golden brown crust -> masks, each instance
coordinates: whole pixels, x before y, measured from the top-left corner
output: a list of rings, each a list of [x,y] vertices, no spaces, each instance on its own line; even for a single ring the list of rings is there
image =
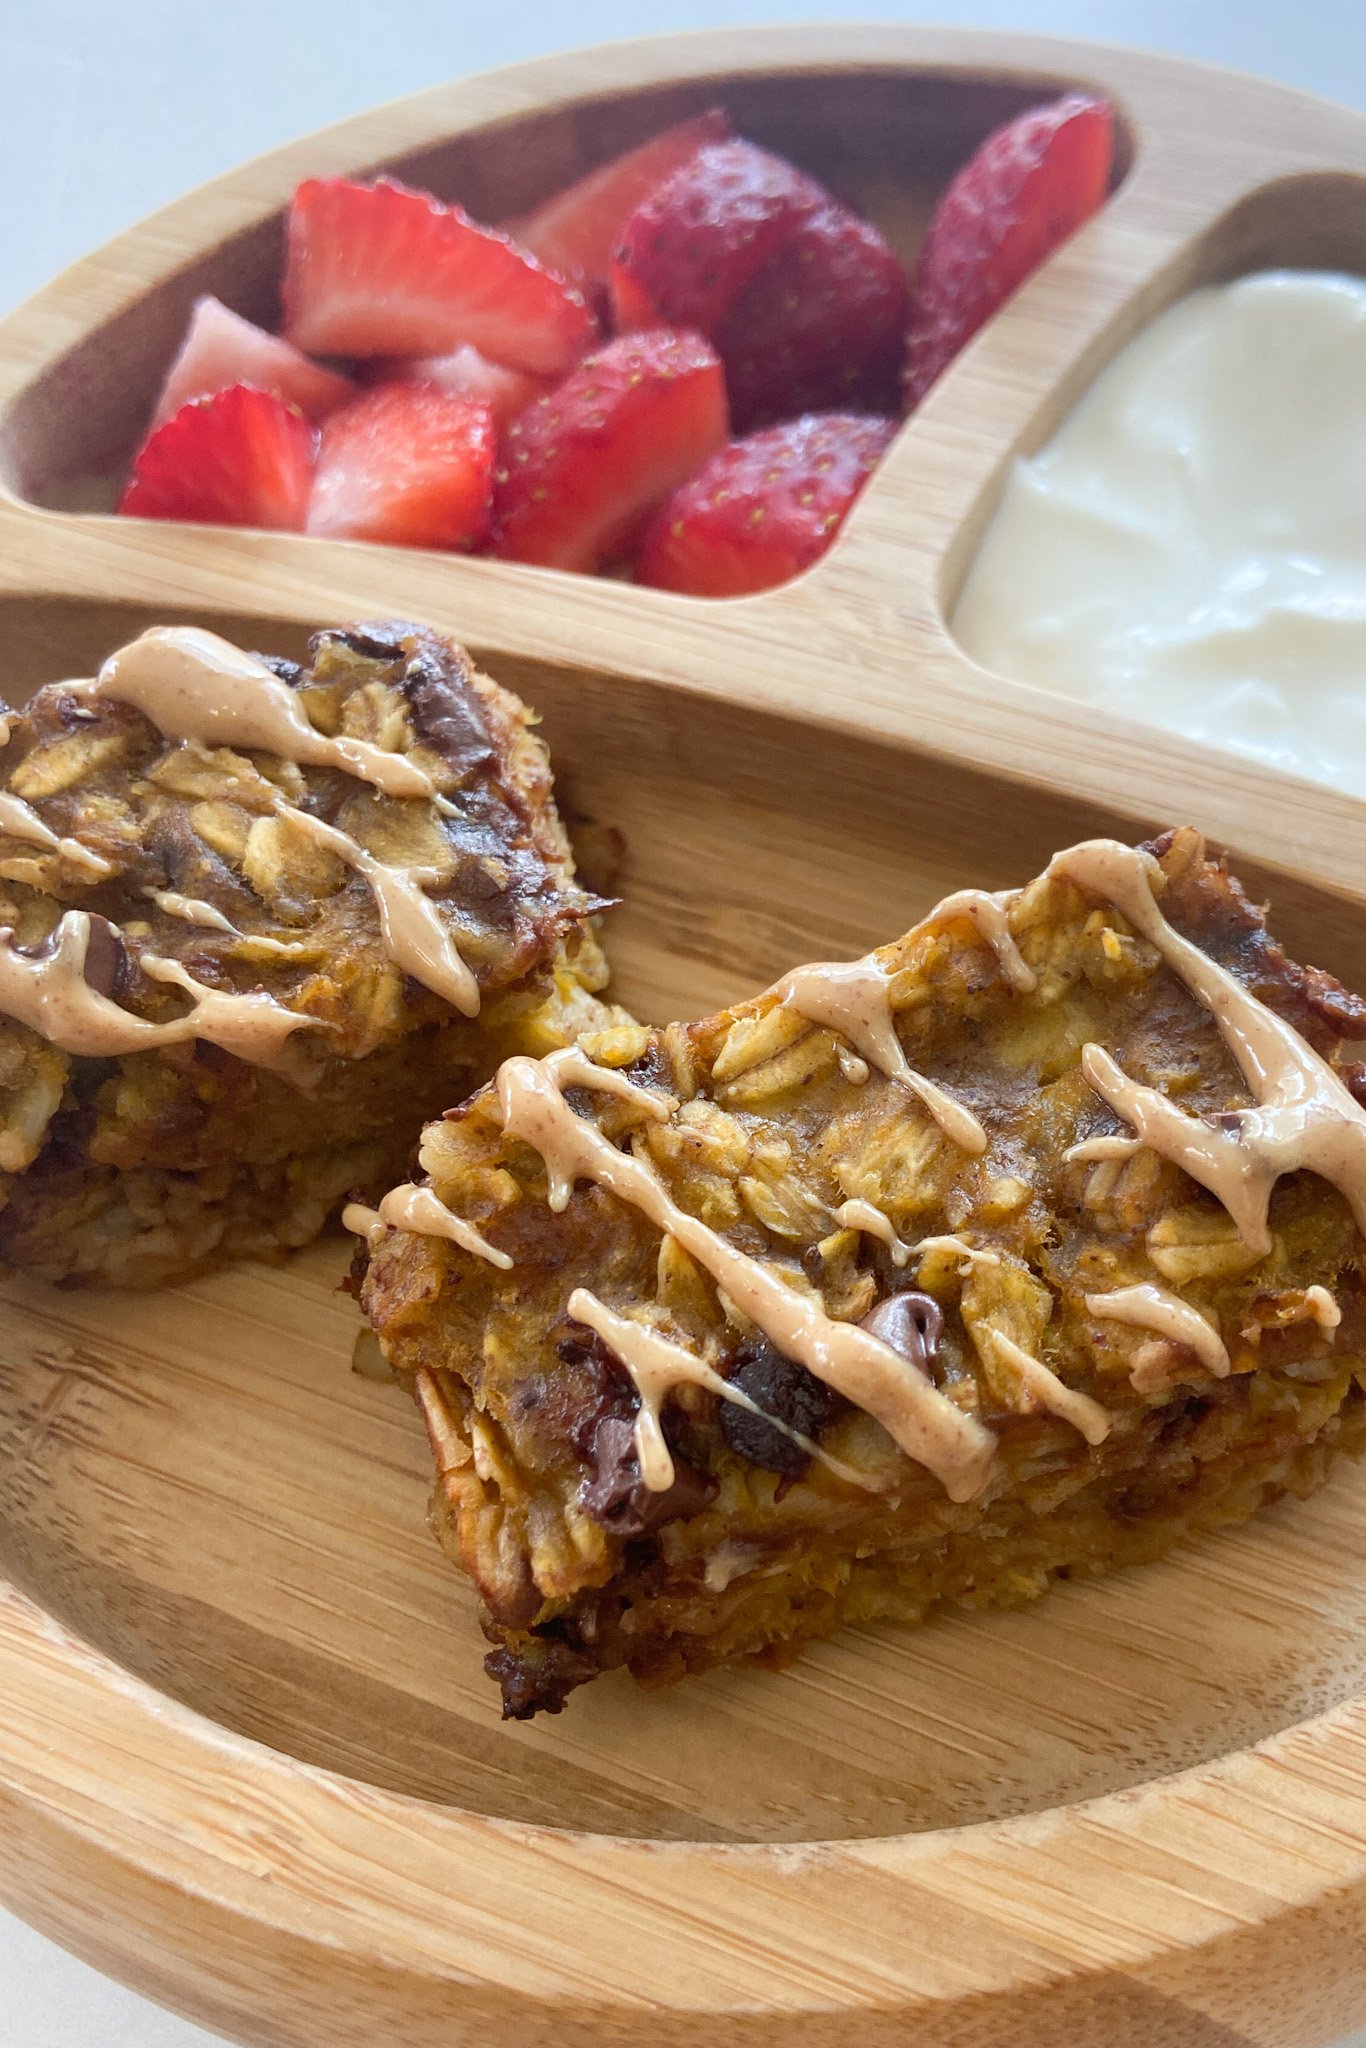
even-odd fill
[[[186,995],[140,970],[144,953],[171,958],[212,989],[263,992],[323,1027],[293,1032],[278,1069],[250,1064],[199,1039],[105,1061],[69,1057],[8,1018],[0,1026],[0,1258],[57,1277],[80,1273],[139,1283],[248,1245],[258,1250],[310,1236],[348,1186],[379,1185],[401,1167],[421,1122],[516,1049],[546,1050],[608,1014],[591,997],[606,977],[590,918],[600,904],[576,885],[544,749],[521,702],[475,670],[456,645],[414,625],[367,625],[316,634],[307,666],[271,659],[317,729],[407,754],[429,774],[446,805],[390,798],[337,769],[304,768],[273,755],[166,740],[138,709],[51,684],[14,718],[0,764],[5,792],[29,805],[48,830],[96,855],[108,868],[0,831],[0,920],[24,947],[40,946],[68,907],[91,912],[114,928],[105,987],[125,1010],[157,1022],[182,1013]],[[381,861],[427,869],[426,891],[479,984],[481,1013],[470,1021],[395,965],[384,944],[367,880],[293,826],[286,804],[341,829]],[[234,928],[225,932],[172,913],[175,899],[207,904]],[[379,1176],[342,1177],[360,1159]],[[178,1242],[167,1216],[188,1217]]]
[[[647,1157],[679,1205],[816,1296],[832,1318],[856,1322],[914,1279],[943,1316],[933,1369],[939,1386],[996,1433],[999,1448],[986,1494],[957,1505],[862,1412],[836,1398],[800,1409],[808,1374],[775,1357],[693,1261],[633,1208],[582,1182],[561,1215],[549,1210],[540,1156],[507,1137],[489,1090],[426,1131],[420,1157],[438,1195],[515,1262],[505,1273],[441,1240],[391,1231],[376,1236],[362,1300],[391,1364],[418,1389],[438,1453],[437,1535],[479,1583],[508,1713],[555,1709],[583,1678],[622,1663],[650,1684],[739,1655],[781,1659],[846,1618],[921,1617],[939,1599],[1007,1603],[1038,1594],[1058,1572],[1090,1572],[1155,1554],[1193,1530],[1246,1515],[1267,1495],[1316,1483],[1330,1446],[1362,1439],[1366,1338],[1359,1236],[1344,1200],[1311,1175],[1283,1179],[1273,1201],[1274,1251],[1252,1255],[1216,1200],[1151,1150],[1100,1165],[1067,1157],[1078,1141],[1124,1130],[1081,1074],[1081,1045],[1099,1041],[1131,1075],[1210,1115],[1244,1106],[1249,1094],[1210,1015],[1117,912],[1065,881],[1043,877],[1013,902],[1009,925],[1039,985],[1020,995],[966,917],[923,926],[881,952],[906,1057],[973,1110],[990,1138],[980,1159],[956,1148],[907,1089],[875,1077],[860,1087],[844,1076],[835,1040],[768,996],[688,1027],[608,1031],[587,1042],[594,1057],[682,1106],[661,1122],[612,1096],[572,1094],[575,1109]],[[705,1355],[727,1377],[746,1372],[764,1410],[796,1424],[877,1491],[736,1427],[732,1408],[694,1387],[675,1394],[665,1414],[681,1492],[647,1499],[629,1467],[633,1387],[608,1350],[566,1312],[576,1285]],[[1366,1005],[1282,955],[1236,884],[1188,832],[1159,841],[1166,916],[1336,1060],[1343,1034],[1362,1031]],[[1167,1386],[1140,1393],[1129,1376],[1150,1332],[1095,1317],[1084,1297],[1140,1282],[1163,1285],[1216,1325],[1233,1364],[1221,1379],[1181,1352]],[[1034,1403],[1001,1337],[1009,1338],[1114,1418],[1100,1445]],[[948,1248],[897,1270],[885,1245],[830,1218],[848,1197],[874,1204],[910,1243],[950,1231],[996,1257],[970,1266]],[[1310,1287],[1330,1288],[1343,1314],[1335,1334],[1314,1318]]]

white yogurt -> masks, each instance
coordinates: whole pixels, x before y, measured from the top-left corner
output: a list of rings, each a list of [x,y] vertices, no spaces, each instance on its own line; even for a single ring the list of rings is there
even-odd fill
[[[967,654],[998,673],[1129,715],[1366,796],[1366,281],[1333,273],[1269,272],[1194,292],[1162,315],[1113,361],[1040,454],[1016,464],[955,610],[952,628]]]

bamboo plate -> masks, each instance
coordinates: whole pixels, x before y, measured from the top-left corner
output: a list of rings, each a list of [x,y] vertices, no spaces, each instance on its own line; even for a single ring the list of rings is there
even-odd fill
[[[193,195],[66,274],[0,329],[0,593],[8,692],[90,663],[147,620],[190,616],[286,652],[316,623],[370,613],[418,616],[460,634],[542,711],[569,808],[622,826],[630,864],[610,938],[620,997],[649,1017],[696,1012],[755,988],[798,959],[855,952],[898,931],[947,887],[1019,879],[1078,836],[1192,818],[1233,848],[1296,949],[1352,978],[1366,926],[1366,813],[1351,799],[986,675],[958,652],[943,622],[1012,451],[1038,445],[1104,359],[1190,283],[1274,262],[1366,267],[1366,123],[1344,112],[1229,74],[1078,45],[914,30],[837,28],[660,40],[536,64],[424,95],[291,147]],[[93,1962],[238,2039],[288,2048],[788,2044],[1183,2048],[1315,2042],[1366,2018],[1366,1471],[1345,1469],[1323,1494],[1143,1573],[1054,1593],[1037,1611],[844,1634],[778,1677],[726,1672],[653,1697],[610,1679],[543,1726],[498,1726],[469,1596],[423,1531],[427,1451],[406,1401],[347,1372],[353,1313],[334,1288],[347,1253],[336,1239],[276,1270],[246,1268],[138,1299],[5,1284],[0,1362],[0,1895]],[[89,510],[140,428],[192,296],[206,288],[269,318],[282,204],[300,174],[389,166],[496,219],[682,113],[722,100],[742,131],[791,153],[866,207],[910,250],[932,194],[988,126],[1072,81],[1110,92],[1124,114],[1124,175],[1110,204],[983,333],[906,429],[825,562],[781,592],[721,605],[491,563],[280,536],[118,522]]]

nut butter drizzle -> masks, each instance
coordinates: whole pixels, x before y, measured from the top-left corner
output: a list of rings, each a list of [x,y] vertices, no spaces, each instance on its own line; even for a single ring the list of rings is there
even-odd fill
[[[976,889],[963,889],[941,900],[923,921],[926,926],[961,918],[969,920],[994,953],[1002,973],[1014,991],[1020,994],[1034,993],[1038,985],[1037,975],[1025,960],[1010,930],[1008,912],[1019,891],[1005,891],[998,894]]]
[[[67,685],[74,695],[130,704],[169,739],[262,749],[299,764],[334,767],[363,780],[390,797],[437,799],[431,777],[408,757],[350,738],[330,738],[313,729],[292,690],[264,664],[208,631],[188,628],[153,628],[107,659],[96,679]],[[384,948],[400,969],[447,1000],[462,1016],[473,1017],[481,1008],[478,982],[422,888],[436,878],[432,869],[393,866],[368,853],[353,837],[279,798],[274,809],[364,878],[374,898]],[[0,828],[108,870],[107,864],[74,841],[59,840],[30,807],[9,796],[0,796]],[[169,892],[147,892],[168,915],[236,936],[235,928],[214,906]],[[237,1031],[219,1001],[212,1012],[244,1048],[254,1042],[252,1033]],[[209,1015],[201,1004],[193,1015]]]
[[[141,892],[167,915],[192,925],[225,934],[247,949],[254,958],[263,954],[294,960],[308,957],[310,949],[306,941],[281,941],[265,935],[244,933],[213,904],[172,891],[149,887]]]
[[[178,892],[148,887],[143,893],[165,914],[196,926],[240,937],[237,929],[222,911],[206,900],[188,897]]]
[[[491,1245],[474,1226],[453,1213],[431,1189],[408,1183],[386,1193],[377,1210],[358,1204],[348,1204],[342,1214],[343,1227],[367,1238],[384,1226],[418,1235],[429,1235],[446,1239],[502,1270],[511,1270],[514,1262],[508,1254]]]
[[[27,802],[9,793],[0,793],[0,833],[4,834],[58,853],[75,864],[84,866],[93,877],[102,878],[109,876],[113,871],[110,863],[75,839],[57,835]]]
[[[374,899],[385,949],[396,966],[445,999],[466,1018],[476,1015],[480,1007],[480,993],[476,977],[458,952],[435,907],[423,892],[423,883],[437,879],[434,869],[398,867],[378,860],[343,831],[281,800],[274,805],[277,814],[332,852],[366,881]]]
[[[302,765],[334,767],[367,782],[388,796],[432,799],[436,790],[428,774],[405,756],[360,740],[322,735],[310,724],[293,690],[261,662],[212,633],[195,627],[153,628],[108,658],[95,679],[67,685],[75,695],[125,703],[140,711],[168,739],[197,741],[207,745],[260,749]]]
[[[1254,1101],[1251,1107],[1234,1113],[1225,1129],[1186,1113],[1166,1095],[1130,1079],[1104,1049],[1093,1042],[1083,1049],[1082,1068],[1094,1091],[1155,1151],[1177,1164],[1221,1201],[1250,1249],[1265,1256],[1273,1247],[1268,1218],[1272,1191],[1282,1174],[1311,1170],[1340,1190],[1361,1230],[1366,1233],[1366,1115],[1324,1060],[1298,1034],[1227,971],[1169,925],[1152,891],[1155,861],[1118,841],[1095,839],[1056,855],[1048,872],[1110,902],[1155,950],[1214,1019]]]
[[[1157,1284],[1143,1282],[1106,1293],[1088,1293],[1084,1298],[1088,1312],[1098,1318],[1145,1329],[1194,1354],[1203,1368],[1213,1377],[1226,1377],[1231,1371],[1231,1358],[1217,1329],[1192,1305]],[[1130,1379],[1138,1392],[1158,1392],[1172,1377],[1159,1354],[1144,1358],[1141,1352],[1131,1368]]]
[[[360,1204],[349,1204],[342,1213],[343,1227],[365,1237],[385,1226],[418,1235],[441,1236],[502,1270],[510,1270],[515,1262],[505,1253],[493,1246],[474,1226],[451,1211],[430,1188],[408,1183],[388,1192],[376,1210]],[[653,1094],[618,1072],[596,1065],[580,1047],[564,1047],[546,1057],[542,1064],[564,1085],[588,1087],[628,1100],[655,1119],[667,1119],[678,1106],[675,1097]]]
[[[179,963],[144,954],[140,965],[152,979],[179,984],[192,998],[193,1008],[180,1018],[156,1024],[125,1010],[91,986],[85,972],[92,924],[87,912],[65,911],[43,951],[31,955],[17,950],[12,930],[0,927],[0,1013],[28,1027],[57,1048],[77,1056],[109,1057],[203,1037],[251,1063],[267,1066],[279,1064],[286,1039],[299,1028],[319,1028],[318,1020],[283,1008],[265,993],[239,994],[214,990],[194,979]]]
[[[936,1474],[953,1500],[972,1499],[985,1486],[994,1446],[993,1435],[880,1340],[851,1324],[832,1321],[821,1307],[789,1286],[778,1272],[740,1250],[677,1205],[647,1162],[615,1147],[592,1122],[578,1117],[566,1102],[550,1064],[516,1056],[503,1064],[495,1084],[505,1132],[536,1149],[545,1163],[550,1207],[564,1209],[576,1180],[587,1179],[637,1209],[660,1231],[673,1237],[777,1348],[876,1418],[908,1456]]]
[[[868,1490],[877,1490],[867,1478],[761,1407],[712,1368],[704,1359],[639,1321],[615,1313],[588,1290],[580,1288],[571,1293],[566,1308],[570,1318],[597,1332],[627,1371],[639,1395],[639,1404],[634,1425],[634,1443],[642,1480],[648,1491],[664,1493],[674,1484],[675,1466],[662,1426],[662,1407],[672,1389],[687,1384],[698,1386],[748,1411],[779,1431],[840,1478]]]
[[[1096,1445],[1105,1440],[1113,1425],[1113,1418],[1102,1405],[1080,1391],[1070,1388],[1046,1365],[1004,1332],[992,1329],[989,1340],[1006,1362],[1015,1368],[1031,1405],[1044,1408],[1076,1428],[1088,1444]]]
[[[832,1219],[843,1228],[861,1232],[877,1239],[887,1247],[894,1267],[901,1268],[907,1264],[914,1248],[901,1239],[889,1217],[874,1205],[858,1198],[850,1198],[831,1211]]]
[[[889,1078],[902,1082],[916,1094],[944,1134],[969,1155],[979,1155],[987,1150],[987,1134],[975,1116],[942,1088],[910,1067],[895,1030],[890,999],[891,980],[873,954],[852,962],[815,964],[796,969],[776,985],[773,992],[782,1004],[809,1022],[847,1039],[859,1057]]]
[[[1104,1440],[1113,1425],[1113,1417],[1101,1404],[1077,1390],[1071,1389],[1044,1363],[999,1329],[991,1329],[984,1340],[994,1345],[1007,1362],[1015,1368],[1032,1407],[1044,1407],[1078,1429],[1088,1443],[1095,1445]],[[923,1238],[909,1249],[918,1259],[937,1254],[958,1258],[968,1266],[999,1266],[1002,1257],[995,1251],[974,1246],[955,1234],[940,1234]]]
[[[1325,1331],[1331,1333],[1341,1324],[1342,1316],[1341,1308],[1330,1290],[1322,1284],[1314,1284],[1305,1290],[1305,1301],[1312,1318]]]

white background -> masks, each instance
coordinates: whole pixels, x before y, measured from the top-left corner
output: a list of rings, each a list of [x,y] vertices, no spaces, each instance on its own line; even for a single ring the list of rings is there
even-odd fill
[[[1019,0],[1019,4],[876,5],[874,0],[654,0],[645,8],[620,0],[577,0],[575,7],[499,0],[135,0],[0,0],[0,191],[6,196],[0,244],[0,311],[6,310],[69,262],[182,191],[263,150],[375,103],[469,72],[563,48],[653,31],[766,20],[916,19],[1087,36],[1148,46],[1266,74],[1366,109],[1366,10],[1358,0]],[[6,2048],[210,2048],[211,2037],[115,1987],[0,1912],[0,2039]]]

